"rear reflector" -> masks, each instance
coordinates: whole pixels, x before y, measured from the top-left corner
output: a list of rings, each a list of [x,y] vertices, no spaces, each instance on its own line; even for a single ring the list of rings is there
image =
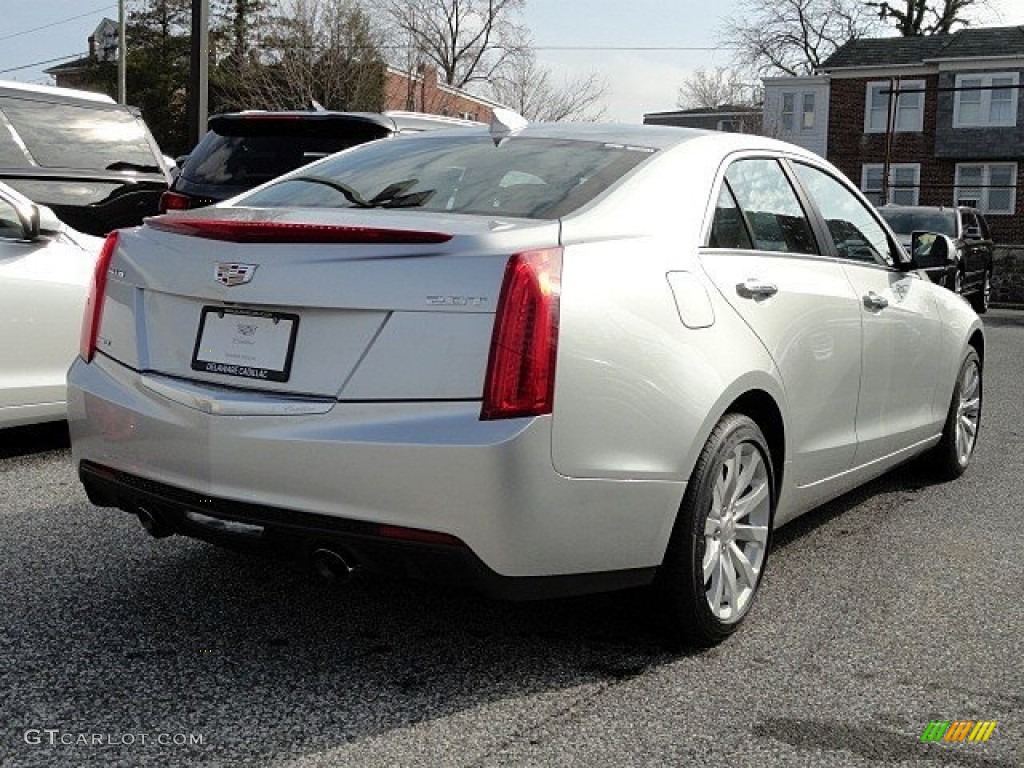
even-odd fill
[[[391,539],[421,543],[454,546],[458,546],[463,543],[457,538],[448,534],[433,531],[389,525],[379,525],[377,531],[379,536]]]
[[[96,263],[83,315],[80,344],[80,356],[88,363],[93,359],[103,312],[105,289],[111,261],[118,243],[119,233],[115,231],[108,235],[102,247]]]
[[[168,190],[163,193],[159,200],[159,209],[161,213],[166,213],[169,211],[175,211],[186,210],[192,207],[191,200],[188,196]]]
[[[548,414],[552,411],[558,334],[562,248],[553,248],[522,253],[512,257],[507,264],[497,308],[485,381],[481,419],[488,420]]]
[[[165,216],[146,219],[146,225],[152,228],[177,234],[229,242],[254,244],[283,243],[315,244],[320,243],[400,244],[440,244],[452,239],[452,234],[424,231],[278,222],[221,220]]]

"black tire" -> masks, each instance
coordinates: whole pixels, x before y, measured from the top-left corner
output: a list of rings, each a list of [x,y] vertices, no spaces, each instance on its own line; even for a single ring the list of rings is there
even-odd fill
[[[771,456],[763,433],[753,420],[743,414],[727,414],[715,427],[702,450],[690,479],[656,584],[667,638],[672,646],[712,647],[734,632],[748,613],[756,595],[767,559],[776,500]],[[731,503],[716,516],[716,484],[720,491],[736,488],[731,498],[751,501],[750,510],[726,521],[737,506]],[[741,488],[727,484],[735,475],[730,475],[729,460],[736,469],[738,456],[741,467],[736,480],[744,482],[743,470],[751,472],[748,485]],[[756,564],[756,575],[750,585],[750,572],[739,566],[741,562],[726,542],[731,542],[745,555],[747,564]],[[705,556],[714,564],[712,576],[704,580]],[[716,582],[719,586],[718,613],[712,608]],[[721,601],[726,592],[736,596],[727,609]],[[731,593],[729,587],[728,568],[732,568]],[[742,579],[743,594],[735,595]],[[708,519],[717,530],[709,533]],[[763,540],[754,541],[754,529]],[[718,615],[728,609],[733,615]]]
[[[979,287],[978,292],[971,296],[970,303],[977,314],[981,315],[986,313],[989,309],[991,293],[991,282],[992,272],[990,268],[984,272],[982,285]]]
[[[979,356],[973,348],[969,348],[965,355],[958,372],[941,440],[933,450],[931,456],[931,466],[937,477],[942,480],[952,480],[962,475],[967,469],[976,444],[978,431],[980,427],[982,403],[982,368]],[[960,421],[965,417],[974,422],[974,431],[966,450],[961,441],[965,435],[957,432],[963,427],[967,431],[965,422]],[[976,390],[976,406],[969,405],[974,399],[974,394],[968,390],[965,404],[965,387]],[[973,369],[976,375],[976,388],[972,384],[973,378],[969,372]]]

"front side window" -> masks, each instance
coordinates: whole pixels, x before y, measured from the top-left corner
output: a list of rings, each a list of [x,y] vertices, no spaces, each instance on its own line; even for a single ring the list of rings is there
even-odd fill
[[[903,205],[917,205],[919,198],[920,176],[920,163],[895,163],[889,165],[890,181],[886,195],[883,183],[884,175],[884,164],[877,163],[862,165],[862,174],[861,189],[874,204],[879,205],[887,203]]]
[[[819,250],[806,215],[792,187],[778,162],[771,159],[747,159],[732,163],[726,174],[726,179],[745,218],[751,229],[755,248],[759,250],[806,254],[818,254]]]
[[[1016,125],[1019,77],[1018,73],[992,73],[985,74],[957,75],[955,82],[955,93],[953,123],[954,128],[985,127],[1011,127]]]
[[[925,82],[921,80],[908,80],[904,81],[874,81],[867,84],[864,132],[869,133],[885,132],[891,128],[895,132],[921,132],[923,128],[923,117],[925,97]],[[894,102],[891,91],[896,93],[897,97]]]
[[[1016,199],[1017,163],[993,163],[991,164],[957,164],[954,197],[955,204],[970,206],[989,214],[1011,214],[1015,212]]]
[[[826,222],[840,258],[873,263],[891,264],[889,240],[884,228],[873,214],[858,197],[835,178],[816,168],[800,163],[793,163],[796,174],[810,197],[814,200]]]

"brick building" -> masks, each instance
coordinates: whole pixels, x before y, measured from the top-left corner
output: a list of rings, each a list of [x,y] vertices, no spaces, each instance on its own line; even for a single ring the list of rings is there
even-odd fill
[[[947,35],[852,40],[835,52],[819,69],[829,78],[829,119],[826,156],[877,202],[931,205],[967,204],[985,213],[997,242],[1024,244],[1024,197],[1021,193],[1024,156],[1024,99],[1019,97],[1024,78],[1024,27],[966,29]]]
[[[422,66],[411,73],[388,67],[385,74],[385,110],[408,110],[490,123],[494,109],[502,107],[499,103],[442,83],[435,68]]]
[[[442,83],[434,67],[421,66],[410,72],[391,67],[386,67],[385,74],[383,110],[414,111],[486,122],[491,120],[494,108],[503,106],[496,102]],[[116,22],[105,17],[88,39],[89,53],[84,57],[49,68],[44,72],[53,77],[57,86],[95,91],[116,97],[116,83],[108,66],[117,61],[118,27]],[[96,65],[108,64],[107,70]]]

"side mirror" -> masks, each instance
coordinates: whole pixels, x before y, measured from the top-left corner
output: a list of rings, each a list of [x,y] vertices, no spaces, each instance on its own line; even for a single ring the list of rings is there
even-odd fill
[[[980,227],[974,226],[970,226],[965,229],[964,235],[965,239],[975,240],[982,239],[982,233]]]
[[[911,248],[912,255],[920,268],[926,268],[945,267],[956,260],[956,246],[948,236],[932,232],[916,231],[912,233]]]

